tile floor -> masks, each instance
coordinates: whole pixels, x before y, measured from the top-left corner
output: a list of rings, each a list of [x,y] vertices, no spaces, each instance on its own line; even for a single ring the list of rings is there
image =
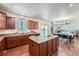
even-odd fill
[[[59,43],[59,47],[58,50],[59,48],[58,55],[61,56],[79,56],[79,38],[75,38],[74,41],[74,43],[70,44],[65,44],[60,41]],[[28,47],[30,47],[28,45],[24,45],[22,46],[21,46],[9,49],[9,50],[4,51],[4,56],[29,56],[29,51]]]

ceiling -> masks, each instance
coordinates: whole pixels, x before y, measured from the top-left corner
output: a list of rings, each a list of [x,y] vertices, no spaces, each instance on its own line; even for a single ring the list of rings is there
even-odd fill
[[[75,3],[74,4],[70,3],[0,3],[0,9],[3,10],[14,13],[21,15],[22,15],[34,18],[43,20],[54,21],[65,20],[71,18],[72,18],[79,15],[79,4]]]

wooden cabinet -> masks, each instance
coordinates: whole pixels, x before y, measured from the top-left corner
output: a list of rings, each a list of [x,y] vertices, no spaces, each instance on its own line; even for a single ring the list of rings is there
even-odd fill
[[[38,44],[35,42],[31,41],[29,47],[29,52],[31,56],[46,56],[47,54],[47,42],[41,43],[42,44]]]
[[[40,44],[40,56],[47,56],[47,50],[48,52],[47,46],[47,42],[44,42]]]
[[[6,42],[5,41],[6,46],[5,49],[11,48],[14,47],[25,44],[28,44],[29,43],[28,36],[26,35],[20,35],[18,36],[13,36],[7,37],[5,38]]]
[[[15,47],[17,42],[17,36],[10,36],[12,37],[7,37],[6,39],[7,45],[6,50],[8,48]]]
[[[17,44],[18,45],[28,44],[29,41],[27,36],[25,35],[21,35],[17,37],[17,41],[18,39]]]
[[[57,38],[51,39],[47,41],[41,43],[37,43],[36,41],[35,42],[33,38],[30,38],[29,49],[30,55],[33,56],[46,56],[57,55],[58,54],[57,50],[58,52],[58,46],[59,42],[57,41],[59,41],[58,36]],[[37,39],[36,37],[36,40],[40,41],[43,39]],[[33,40],[32,41],[32,39],[33,39]]]
[[[28,24],[29,29],[33,29],[34,25],[33,27],[33,22],[31,21],[29,21]]]
[[[2,40],[0,43],[0,56],[3,55],[4,46],[4,42],[6,41]]]
[[[0,11],[0,29],[5,29],[6,27],[6,13]]]
[[[29,49],[30,52],[29,52],[31,56],[39,56],[40,54],[39,53],[39,49],[40,49],[39,45],[34,42],[30,42]]]
[[[52,43],[53,45],[52,40],[49,40],[48,43],[48,56],[52,55],[53,51],[52,53],[53,47]]]
[[[29,29],[38,29],[38,22],[30,20],[29,19],[28,25]]]
[[[34,28],[37,29],[38,29],[38,22],[34,22]]]
[[[1,56],[3,51],[2,42],[0,42],[0,56]]]
[[[16,18],[12,17],[7,16],[7,29],[15,29],[15,19]]]

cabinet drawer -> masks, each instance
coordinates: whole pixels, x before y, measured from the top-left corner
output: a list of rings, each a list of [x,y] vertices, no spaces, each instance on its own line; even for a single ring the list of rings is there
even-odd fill
[[[48,51],[47,46],[47,42],[44,42],[40,44],[40,56],[47,56],[48,54],[47,55]]]

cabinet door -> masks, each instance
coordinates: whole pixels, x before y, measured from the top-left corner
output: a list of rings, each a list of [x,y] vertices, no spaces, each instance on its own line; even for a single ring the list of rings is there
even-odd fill
[[[0,43],[0,51],[3,51],[5,46],[4,42],[5,44],[5,40],[3,39]]]
[[[7,48],[15,47],[17,42],[17,37],[15,36],[11,36],[13,37],[9,37],[5,38],[7,39]]]
[[[0,56],[4,55],[3,54],[3,42],[1,40],[0,45]]]
[[[30,20],[29,23],[29,29],[38,29],[38,22]]]
[[[0,29],[5,29],[6,27],[6,14],[0,11]]]
[[[38,22],[34,22],[34,25],[35,29],[38,29]]]
[[[29,39],[27,35],[24,35],[23,37],[24,41],[23,39],[24,44],[28,44],[29,43]]]
[[[49,40],[48,43],[48,54],[49,56],[52,55],[53,51],[52,52],[53,47],[52,44],[52,40]]]
[[[15,18],[13,17],[8,17],[7,15],[7,29],[15,29]]]
[[[4,42],[6,41],[2,40],[0,43],[0,56],[3,55],[4,46]]]
[[[29,47],[29,52],[31,56],[39,56],[39,49],[40,49],[38,44],[34,43],[35,42],[30,42]]]
[[[23,39],[24,41],[23,36],[22,37],[21,35],[17,37],[17,45],[22,45],[23,43]]]
[[[25,41],[26,38],[22,35],[20,35],[19,37],[18,35],[17,44],[18,45],[23,45]]]
[[[30,20],[28,23],[28,25],[29,29],[33,29],[33,21]]]
[[[28,44],[29,43],[28,38],[26,35],[22,35],[18,36],[17,46],[18,45]]]
[[[0,42],[0,52],[4,51],[3,50],[2,42]]]
[[[44,42],[40,44],[40,56],[47,56],[48,54],[47,55],[48,51],[47,46],[47,42]]]

